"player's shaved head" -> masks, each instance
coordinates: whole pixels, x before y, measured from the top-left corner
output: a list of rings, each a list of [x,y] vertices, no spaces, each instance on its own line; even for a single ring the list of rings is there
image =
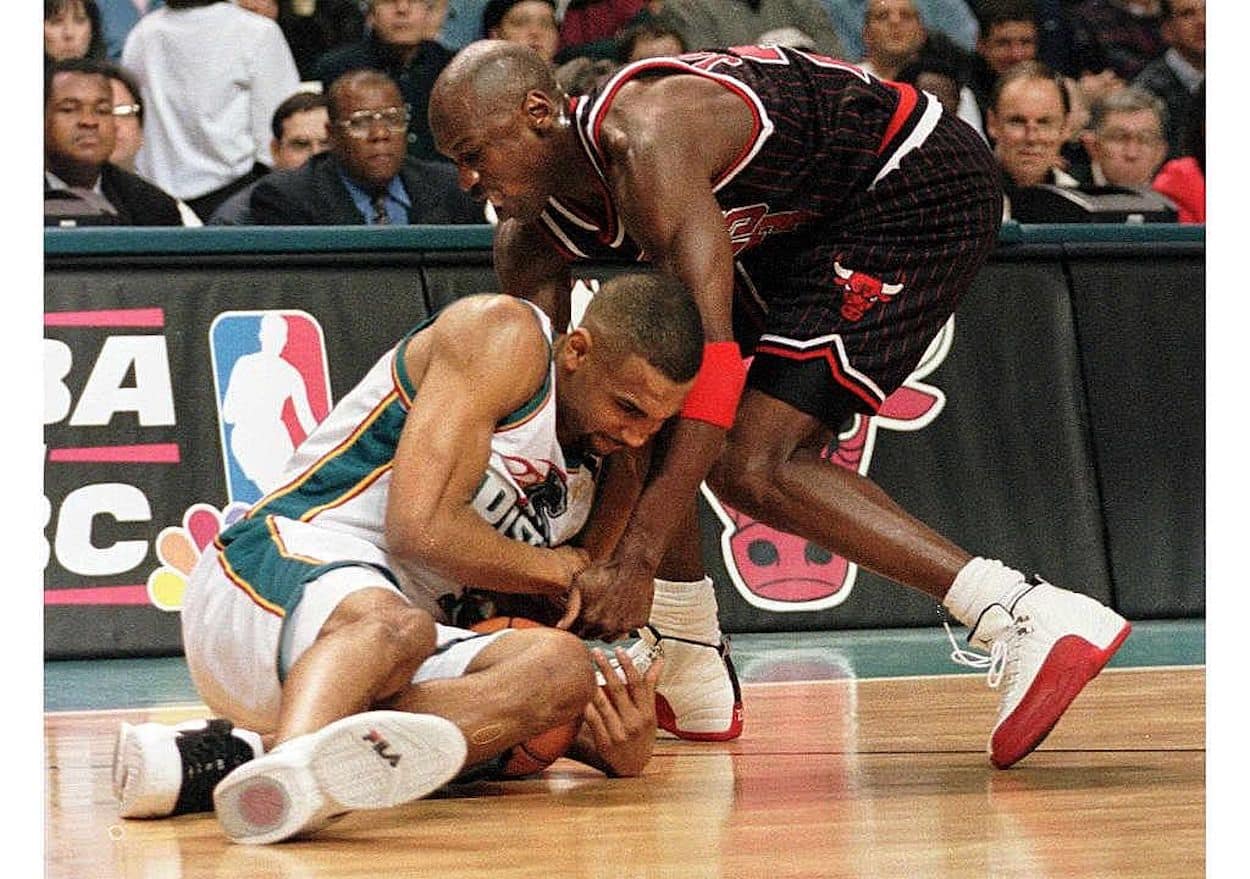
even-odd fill
[[[461,116],[479,117],[500,112],[513,112],[529,92],[538,90],[555,99],[562,94],[555,80],[552,69],[536,52],[521,43],[499,40],[483,40],[470,44],[458,52],[439,76],[431,92],[430,109],[430,125],[437,129],[441,122]]]

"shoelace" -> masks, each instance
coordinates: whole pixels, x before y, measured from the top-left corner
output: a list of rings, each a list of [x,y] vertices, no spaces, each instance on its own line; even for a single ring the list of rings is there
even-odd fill
[[[213,810],[212,792],[216,785],[231,771],[254,757],[251,746],[231,733],[233,726],[228,720],[210,719],[204,730],[181,732],[176,741],[181,758],[183,779],[172,815]]]
[[[1007,647],[1005,639],[997,639],[992,643],[989,655],[960,647],[948,623],[942,622],[953,649],[950,658],[954,663],[978,670],[987,669],[987,683],[990,688],[997,689],[1002,679],[1006,662]]]

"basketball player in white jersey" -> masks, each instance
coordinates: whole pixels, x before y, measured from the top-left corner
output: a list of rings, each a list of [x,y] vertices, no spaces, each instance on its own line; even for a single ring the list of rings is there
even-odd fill
[[[238,842],[267,843],[312,831],[346,810],[392,806],[426,795],[456,776],[561,723],[585,717],[569,755],[614,775],[637,775],[649,760],[654,737],[656,665],[643,677],[619,650],[623,678],[573,635],[555,628],[508,630],[485,636],[444,625],[446,600],[468,586],[549,597],[578,612],[573,577],[612,547],[641,488],[630,460],[679,409],[702,360],[702,327],[697,308],[675,283],[658,275],[622,275],[604,284],[577,328],[557,338],[541,310],[510,295],[460,299],[406,335],[333,410],[296,451],[273,491],[217,538],[190,576],[182,613],[183,642],[192,678],[207,706],[223,720],[180,734],[153,724],[122,728],[115,760],[115,783],[124,817],[215,809],[226,834]],[[596,666],[606,684],[595,687]]]

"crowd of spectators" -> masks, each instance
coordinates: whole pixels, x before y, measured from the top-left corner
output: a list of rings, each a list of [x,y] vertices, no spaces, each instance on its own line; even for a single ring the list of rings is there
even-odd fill
[[[597,90],[620,66],[650,57],[742,44],[785,45],[851,62],[880,78],[915,84],[980,133],[1000,160],[1009,216],[1028,222],[1048,219],[1012,213],[1012,195],[1025,186],[1160,193],[1174,205],[1181,223],[1205,220],[1205,0],[45,0],[45,223],[161,225],[480,223],[491,218],[458,190],[454,169],[435,149],[427,120],[429,92],[439,73],[465,44],[484,37],[524,42],[552,65],[558,84],[572,96]]]

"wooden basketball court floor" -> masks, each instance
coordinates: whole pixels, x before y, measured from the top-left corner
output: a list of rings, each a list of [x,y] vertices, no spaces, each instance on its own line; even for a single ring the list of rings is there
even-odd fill
[[[941,629],[736,636],[733,650],[743,684],[747,728],[739,741],[701,745],[664,738],[643,778],[613,780],[565,759],[534,779],[455,786],[398,810],[352,814],[315,837],[264,848],[227,843],[211,814],[143,822],[118,819],[109,779],[113,734],[120,719],[174,722],[203,714],[180,658],[47,663],[45,667],[44,864],[48,879],[150,879],[360,877],[667,877],[701,879],[734,877],[1190,877],[1206,875],[1205,642],[1203,621],[1141,622],[1108,669],[1088,687],[1039,750],[1008,772],[991,769],[983,752],[998,700],[979,673],[958,672]]]

